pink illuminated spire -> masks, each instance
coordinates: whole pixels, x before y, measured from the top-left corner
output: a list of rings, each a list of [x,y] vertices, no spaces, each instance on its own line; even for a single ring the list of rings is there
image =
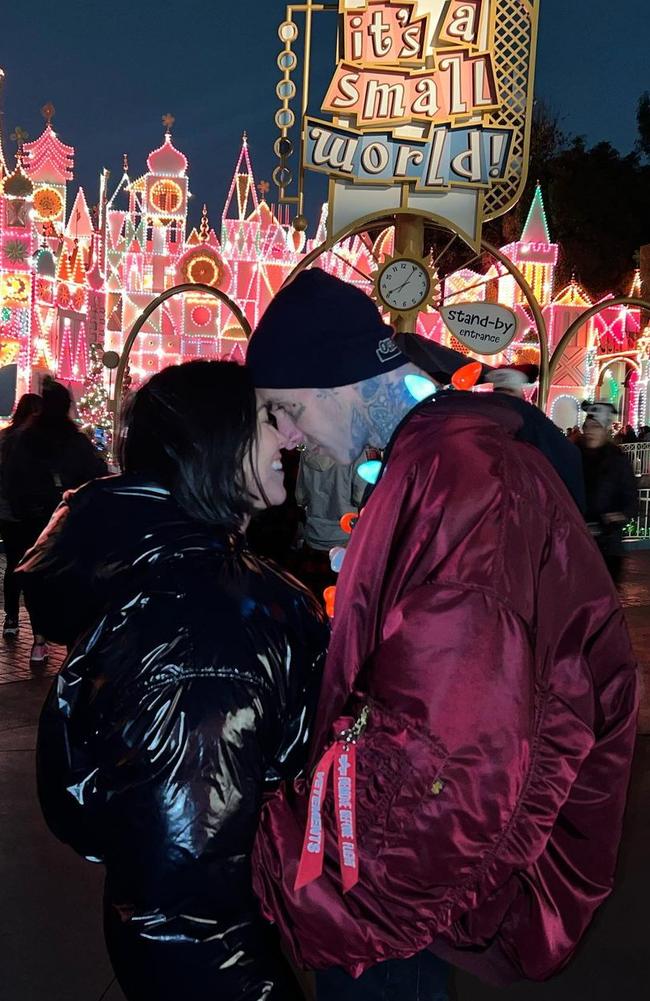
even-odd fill
[[[40,137],[33,142],[23,144],[23,160],[25,168],[32,180],[50,182],[63,184],[73,178],[74,156],[74,148],[61,142],[52,128],[49,118],[46,127]]]
[[[67,236],[73,239],[85,240],[90,241],[92,237],[94,230],[90,213],[83,190],[80,186],[71,210],[67,226],[65,231]]]
[[[528,215],[520,240],[521,243],[539,244],[550,245],[551,241],[540,185],[538,181],[535,192]]]
[[[629,291],[628,296],[632,298],[642,297],[642,283],[640,269],[636,268],[633,280]]]
[[[242,145],[224,208],[223,218],[235,218],[241,221],[245,220],[250,212],[258,209],[259,203],[248,147],[247,135],[244,131],[242,139]],[[230,215],[236,197],[236,216]],[[249,211],[249,202],[251,206]]]

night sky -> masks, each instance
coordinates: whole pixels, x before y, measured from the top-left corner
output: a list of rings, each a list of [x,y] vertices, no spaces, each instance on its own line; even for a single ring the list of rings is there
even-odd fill
[[[5,125],[7,153],[15,150],[7,135],[19,124],[35,139],[45,125],[38,109],[49,100],[57,107],[54,128],[64,141],[76,147],[76,180],[84,186],[90,206],[97,201],[97,177],[102,166],[110,168],[114,184],[120,177],[123,151],[128,153],[132,178],[144,173],[146,156],[162,139],[161,115],[170,111],[175,117],[174,142],[189,156],[193,222],[199,219],[201,204],[207,200],[213,225],[218,222],[239,149],[243,129],[247,130],[256,178],[270,180],[275,161],[272,146],[277,133],[273,121],[277,103],[275,85],[280,76],[275,61],[281,46],[276,31],[286,6],[279,0],[227,3],[222,0],[182,0],[178,3],[116,0],[103,4],[90,0],[33,0],[3,3],[0,18],[0,64],[6,72]],[[584,135],[590,144],[606,139],[623,152],[631,151],[636,137],[635,109],[640,92],[650,89],[650,14],[647,0],[542,0],[536,93],[558,111],[567,130]],[[333,63],[335,15],[321,14],[318,18],[315,94],[322,95]],[[313,230],[318,180],[312,177],[310,234]]]

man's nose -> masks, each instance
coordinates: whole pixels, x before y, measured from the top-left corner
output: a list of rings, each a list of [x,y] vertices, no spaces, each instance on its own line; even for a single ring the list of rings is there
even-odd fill
[[[276,411],[274,415],[276,419],[277,429],[284,442],[281,447],[289,450],[294,449],[303,442],[304,436],[290,415],[284,411]]]

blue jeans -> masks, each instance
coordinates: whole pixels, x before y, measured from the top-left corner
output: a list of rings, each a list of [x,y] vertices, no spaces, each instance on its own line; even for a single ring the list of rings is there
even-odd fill
[[[449,996],[447,988],[450,966],[426,950],[406,960],[397,959],[384,962],[369,969],[356,980],[339,968],[316,972],[317,1001],[448,1001]]]

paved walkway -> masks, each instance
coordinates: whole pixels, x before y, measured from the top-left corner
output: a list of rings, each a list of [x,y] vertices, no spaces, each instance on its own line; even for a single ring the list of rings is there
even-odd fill
[[[39,711],[64,651],[55,648],[48,669],[35,673],[28,668],[30,638],[27,620],[22,619],[20,639],[10,644],[0,643],[0,1000],[5,1001],[123,1001],[104,950],[101,928],[102,869],[83,861],[49,834],[41,817],[35,794],[33,752]],[[630,555],[627,580],[621,592],[646,687],[639,737],[616,891],[598,916],[571,966],[561,975],[548,983],[519,985],[507,990],[494,990],[463,974],[455,975],[455,1001],[643,1001],[650,999],[650,954],[648,947],[650,880],[648,849],[650,842],[650,551]]]

